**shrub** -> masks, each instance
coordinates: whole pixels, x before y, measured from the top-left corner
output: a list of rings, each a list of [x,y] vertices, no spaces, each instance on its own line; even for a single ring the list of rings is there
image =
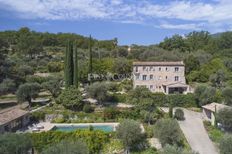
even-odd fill
[[[122,103],[126,102],[127,98],[127,94],[125,94],[113,93],[113,95],[111,97],[111,101],[115,102],[119,102]]]
[[[43,120],[44,122],[46,113],[44,112],[40,112],[42,111],[38,112],[33,112],[30,118],[32,121],[39,122],[41,120]]]
[[[89,152],[88,153],[88,148],[85,142],[81,141],[74,141],[64,140],[60,142],[61,143],[51,145],[51,146],[46,149],[42,151],[42,154],[53,154],[51,153],[60,154],[74,154],[72,153],[79,154],[88,154]]]
[[[163,148],[163,151],[159,154],[197,154],[197,153],[190,151],[189,151],[185,149],[185,150],[182,148],[178,147],[174,145],[175,146],[167,145]]]
[[[1,134],[0,137],[0,153],[3,154],[24,154],[28,152],[32,147],[32,143],[30,137],[26,134]]]
[[[221,141],[219,146],[220,152],[222,154],[231,154],[232,152],[232,145],[231,147],[232,143],[232,135],[225,135]]]
[[[184,117],[184,113],[182,109],[176,109],[175,114],[175,116],[174,117],[178,120],[184,120],[185,118]]]
[[[169,101],[170,104],[171,102],[173,106],[184,107],[197,107],[197,103],[195,98],[193,94],[185,94],[187,95],[179,94],[173,94],[171,95],[167,95],[167,97]]]
[[[176,120],[170,119],[162,119],[158,121],[157,122],[155,125],[154,134],[160,141],[163,147],[164,146],[166,145],[166,144],[182,146],[184,145],[184,139],[181,131],[179,125]]]
[[[105,145],[104,146],[102,153],[105,154],[114,154],[119,153],[123,150],[123,146],[121,142],[119,141],[121,140],[115,139],[111,139],[113,140],[109,140],[111,141]]]
[[[69,87],[67,88],[61,92],[61,93],[56,100],[57,103],[60,104],[61,104],[66,108],[74,110],[82,110],[83,106],[82,98],[81,93],[78,88],[73,87]]]
[[[120,112],[114,108],[112,107],[108,107],[110,108],[105,108],[103,112],[104,119],[114,119],[118,116]]]
[[[228,131],[232,131],[232,109],[230,108],[226,108],[219,110],[219,111],[216,115],[216,121],[222,124],[223,128]]]
[[[92,105],[86,104],[85,104],[83,108],[83,111],[86,113],[90,113],[94,111],[94,109],[90,106]]]
[[[47,66],[48,67],[48,71],[51,72],[59,72],[63,70],[64,68],[64,64],[59,62],[49,62]]]
[[[40,152],[44,149],[48,148],[49,147],[53,144],[56,144],[62,141],[63,140],[68,140],[79,139],[86,143],[89,150],[90,154],[93,154],[100,153],[100,152],[105,144],[108,143],[110,138],[109,134],[104,132],[95,130],[96,131],[82,130],[79,130],[71,132],[51,131],[38,133],[34,133],[30,134],[32,138],[33,143],[33,147],[39,152]]]
[[[0,84],[0,95],[8,93],[13,92],[15,91],[16,85],[14,81],[10,79],[4,79]]]

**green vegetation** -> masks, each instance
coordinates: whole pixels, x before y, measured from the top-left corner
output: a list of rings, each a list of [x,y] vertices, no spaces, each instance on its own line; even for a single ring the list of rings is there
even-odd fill
[[[210,138],[213,142],[218,143],[220,142],[224,135],[224,133],[220,130],[214,126],[212,126],[210,122],[204,121],[204,125],[208,133]]]
[[[199,107],[214,101],[220,103],[224,102],[230,106],[232,101],[231,89],[232,83],[232,32],[227,32],[215,37],[204,31],[196,32],[190,32],[184,37],[177,35],[165,39],[160,44],[145,46],[131,45],[128,52],[128,46],[118,46],[116,38],[109,40],[99,41],[90,37],[89,38],[74,34],[66,33],[60,33],[56,34],[35,32],[25,27],[17,31],[8,31],[0,32],[0,92],[1,98],[14,99],[16,94],[19,102],[28,101],[30,107],[34,105],[30,101],[38,96],[41,91],[52,97],[54,102],[49,106],[39,111],[32,114],[31,120],[35,121],[44,120],[46,115],[53,115],[56,117],[51,121],[60,123],[93,122],[121,122],[117,130],[116,135],[92,130],[69,132],[49,132],[30,134],[33,146],[37,152],[50,153],[60,153],[55,150],[61,150],[67,149],[66,144],[70,145],[68,153],[79,148],[84,150],[88,150],[90,154],[95,153],[112,153],[113,150],[120,152],[123,150],[144,154],[157,153],[155,149],[150,148],[146,141],[147,138],[153,136],[153,131],[164,147],[163,153],[192,153],[185,150],[186,146],[185,140],[175,119],[165,119],[169,116],[158,108],[165,106],[170,108],[169,114],[170,118],[174,117],[181,121],[184,118],[183,111],[177,109],[173,116],[173,107]],[[165,95],[161,93],[152,93],[145,87],[132,88],[132,80],[120,78],[124,75],[131,73],[133,61],[178,61],[181,60],[185,62],[187,83],[191,85],[196,90],[194,94],[183,95],[179,94]],[[231,131],[231,111],[218,111],[217,119],[227,131]],[[223,135],[221,131],[213,127],[207,126],[211,139],[219,143]],[[17,146],[18,142],[13,142],[6,145],[1,143],[3,148],[1,150],[12,147],[11,150],[17,150]],[[97,107],[92,104],[84,103],[83,98],[90,97],[98,101]],[[116,108],[117,103],[127,103],[134,106],[131,108]],[[31,146],[28,140],[22,147],[30,151]],[[140,123],[144,123],[146,133],[141,133]],[[6,136],[3,142],[8,143]],[[79,139],[82,139],[83,144],[81,144]],[[14,96],[7,96],[9,93]],[[21,143],[23,139],[18,139]],[[11,153],[16,153],[16,151],[11,151]],[[82,153],[89,153],[85,151]]]
[[[232,129],[232,109],[230,108],[225,108],[220,110],[219,110],[216,116],[216,121],[220,123],[226,131],[230,131],[231,133]]]
[[[45,149],[49,148],[51,145],[59,143],[64,140],[69,140],[73,141],[82,139],[87,145],[90,154],[92,154],[99,153],[100,151],[107,142],[109,142],[110,138],[109,134],[105,133],[101,131],[97,131],[81,130],[77,130],[79,131],[70,132],[48,131],[50,132],[35,133],[31,134],[32,139],[33,143],[33,147],[39,152],[43,151]]]
[[[3,154],[24,154],[31,150],[32,150],[32,142],[29,136],[24,134],[4,134],[0,135],[0,153]]]
[[[116,130],[116,134],[118,138],[122,141],[124,148],[127,154],[130,150],[134,150],[137,149],[141,150],[146,147],[146,142],[144,134],[142,134],[142,131],[139,123],[133,120],[124,120],[124,121],[120,123]]]
[[[38,83],[26,83],[22,85],[21,84],[17,91],[17,98],[19,102],[22,102],[27,101],[29,105],[29,111],[32,104],[32,99],[36,98],[37,97],[41,87],[40,86]]]
[[[65,108],[73,110],[82,110],[83,106],[82,97],[80,91],[76,88],[72,86],[70,87],[69,87],[62,91],[60,95],[57,97],[56,102],[63,105]]]
[[[82,141],[63,141],[65,140],[62,141],[57,144],[52,145],[46,149],[44,150],[43,150],[41,154],[49,154],[53,153],[60,154],[88,154],[89,152],[88,153],[88,148],[86,144]]]
[[[155,137],[157,137],[163,146],[168,145],[166,144],[173,145],[184,146],[184,138],[179,126],[179,125],[176,120],[170,119],[161,119],[156,122],[154,132]]]
[[[231,147],[232,141],[232,135],[231,134],[229,135],[225,135],[220,142],[219,149],[220,149],[220,153],[223,154],[228,154],[232,153],[232,145]]]
[[[178,120],[185,120],[184,113],[182,109],[176,109],[175,112],[174,118],[176,118]]]
[[[164,150],[159,153],[162,154],[195,154],[195,153],[188,150],[184,150],[183,148],[178,147],[174,145],[175,146],[167,145],[162,149]]]

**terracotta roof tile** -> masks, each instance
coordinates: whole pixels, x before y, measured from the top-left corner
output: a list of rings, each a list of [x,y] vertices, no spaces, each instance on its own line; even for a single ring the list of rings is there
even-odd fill
[[[138,62],[133,62],[133,65],[138,66],[184,66],[184,62],[182,61],[169,61],[155,62],[148,62],[142,61],[144,62],[140,61],[136,61]]]
[[[0,125],[7,123],[20,117],[29,113],[30,112],[26,111],[16,108],[12,109],[6,110],[0,112]]]

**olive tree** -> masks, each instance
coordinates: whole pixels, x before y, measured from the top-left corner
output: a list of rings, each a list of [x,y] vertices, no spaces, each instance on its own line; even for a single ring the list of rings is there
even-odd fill
[[[202,86],[198,86],[195,91],[194,94],[196,99],[197,99],[199,106],[201,106],[212,102],[216,93],[216,89],[213,87],[209,87],[201,85]]]
[[[89,154],[88,148],[85,142],[81,141],[68,141],[64,140],[60,142],[61,143],[55,144],[53,145],[48,147],[48,148],[43,151],[42,150],[42,154],[53,154],[51,153],[58,154]]]
[[[145,138],[144,134],[143,134],[139,123],[133,120],[124,120],[124,121],[120,123],[118,127],[116,129],[116,134],[118,138],[122,141],[126,153],[129,153],[129,151],[135,149],[139,147],[145,147],[142,145],[145,145]]]
[[[159,139],[163,147],[164,146],[167,144],[174,145],[183,146],[183,136],[178,123],[175,119],[162,119],[158,121],[157,121],[155,125],[154,131],[154,135]]]
[[[44,82],[43,81],[42,87],[50,92],[53,98],[55,98],[60,94],[61,90],[61,88],[62,84],[61,79],[53,77],[48,78],[48,81]]]
[[[96,82],[87,87],[87,92],[89,96],[98,100],[101,105],[104,102],[102,101],[106,101],[108,97],[108,92],[107,94],[108,89],[107,84],[104,82]]]
[[[232,105],[232,88],[228,87],[224,89],[223,88],[222,95],[224,99],[224,102],[229,105]]]
[[[1,135],[0,136],[0,153],[3,154],[24,154],[28,153],[29,150],[32,150],[32,143],[30,137],[26,134],[3,134]]]
[[[39,84],[37,83],[26,83],[21,85],[20,85],[17,91],[17,99],[20,103],[21,102],[27,101],[29,105],[29,110],[30,110],[32,103],[32,99],[35,99],[38,95],[40,91],[40,87],[41,88]]]
[[[225,108],[220,110],[219,110],[217,114],[216,113],[216,118],[217,122],[221,123],[224,129],[225,127],[225,130],[230,131],[232,131],[232,109],[230,108]]]

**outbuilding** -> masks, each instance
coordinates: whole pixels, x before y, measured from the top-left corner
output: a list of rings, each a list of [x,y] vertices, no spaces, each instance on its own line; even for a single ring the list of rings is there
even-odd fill
[[[20,129],[26,126],[29,122],[30,121],[29,112],[18,108],[9,108],[11,109],[7,109],[0,111],[0,133],[9,132],[15,132]]]
[[[202,106],[204,119],[210,121],[212,125],[215,125],[215,114],[220,110],[226,108],[231,108],[231,107],[226,105],[213,102],[214,103],[212,103]]]

